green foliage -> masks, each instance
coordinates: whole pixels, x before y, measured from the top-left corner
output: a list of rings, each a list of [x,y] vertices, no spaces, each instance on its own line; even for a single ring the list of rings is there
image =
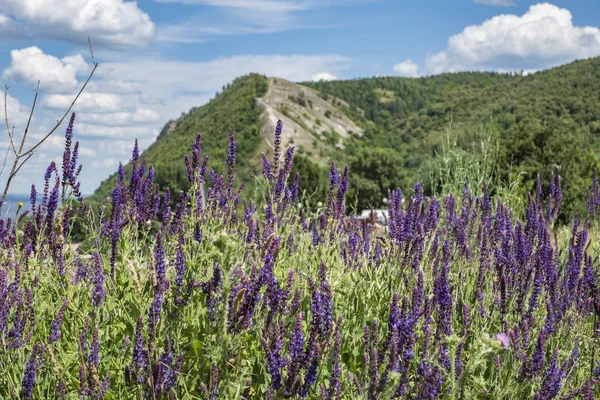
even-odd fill
[[[349,163],[357,176],[354,191],[360,207],[378,204],[388,182],[412,187],[417,181],[423,182],[427,195],[446,193],[464,185],[463,181],[480,182],[485,179],[506,201],[509,196],[512,205],[525,204],[527,193],[532,191],[537,173],[547,182],[551,173],[560,174],[563,182],[565,204],[559,220],[565,222],[585,209],[584,182],[590,179],[593,167],[599,165],[600,141],[600,97],[600,59],[589,59],[527,76],[482,72],[467,72],[414,79],[387,77],[334,81],[306,82],[302,84],[319,91],[319,96],[337,107],[363,129],[363,135],[352,134],[344,140],[343,151],[338,133],[326,131],[315,136],[309,156],[317,154],[322,165],[330,158],[340,164]],[[209,155],[214,169],[223,174],[228,128],[235,128],[238,147],[239,178],[252,185],[260,165],[260,110],[254,107],[254,99],[266,93],[267,80],[260,75],[252,74],[235,80],[232,85],[203,107],[193,109],[178,121],[174,131],[160,137],[142,156],[157,167],[157,181],[175,191],[186,186],[184,169],[180,162],[186,145],[198,131],[203,135],[203,152]],[[359,161],[360,157],[370,157],[371,152],[363,149],[381,149],[384,154],[394,153],[394,166],[382,168],[390,176],[384,177],[354,169],[372,165],[372,160]],[[109,195],[115,181],[114,175],[100,186],[93,199],[99,201]],[[280,111],[309,132],[304,120],[291,114],[283,104]],[[290,101],[307,107],[304,94],[290,95]],[[452,139],[448,139],[446,131],[452,121]],[[324,116],[328,118],[333,114],[328,109]]]
[[[387,77],[338,81],[302,83],[319,91],[322,98],[331,101],[337,97],[349,104],[341,109],[364,129],[363,136],[347,144],[347,152],[353,156],[362,147],[379,147],[394,150],[404,162],[395,171],[403,170],[411,184],[418,180],[427,182],[431,174],[426,165],[444,149],[448,124],[453,120],[452,131],[456,138],[455,152],[460,148],[463,155],[467,155],[479,141],[478,136],[489,134],[491,144],[497,147],[497,168],[502,186],[508,188],[518,182],[515,193],[522,204],[526,199],[526,193],[532,189],[538,172],[547,182],[551,171],[561,175],[564,185],[564,198],[569,205],[562,210],[561,221],[566,221],[585,208],[585,193],[583,182],[591,178],[592,167],[598,165],[597,154],[600,150],[598,117],[600,113],[600,57],[573,63],[553,69],[525,76],[483,72],[467,72],[414,79]],[[438,185],[433,185],[430,190],[444,190]]]
[[[327,194],[327,176],[328,170],[324,167],[312,162],[308,156],[295,155],[293,162],[292,172],[289,179],[294,180],[296,173],[300,173],[299,187],[300,192],[310,197],[315,202],[319,201],[324,202]]]
[[[392,397],[403,390],[403,398],[414,399],[429,387],[431,399],[530,399],[554,390],[547,398],[574,398],[581,389],[589,399],[599,396],[600,366],[597,360],[598,286],[598,221],[571,229],[555,225],[545,210],[552,196],[537,195],[527,221],[513,219],[513,212],[493,199],[460,196],[460,181],[467,179],[477,194],[480,181],[499,182],[498,153],[489,136],[474,136],[472,149],[462,150],[448,130],[444,147],[432,164],[440,175],[432,175],[431,185],[459,200],[450,207],[419,194],[393,209],[394,219],[385,235],[373,221],[360,222],[343,216],[345,179],[330,189],[327,170],[305,157],[296,157],[290,177],[286,168],[275,174],[283,180],[256,178],[254,195],[273,207],[237,212],[238,196],[217,183],[201,210],[195,201],[148,222],[149,204],[139,204],[137,196],[147,185],[120,183],[114,206],[75,209],[70,197],[56,213],[41,206],[31,220],[16,218],[12,230],[3,229],[0,244],[0,339],[0,398],[40,398],[171,399],[198,399],[283,398],[287,387],[274,387],[278,374],[293,388],[309,379],[300,366],[310,356],[318,371],[306,397],[312,398],[367,399]],[[350,175],[351,189],[364,207],[376,206],[388,188],[405,187],[403,176],[393,172],[404,162],[391,148],[355,148],[349,164],[360,176]],[[137,350],[148,357],[140,380],[131,379],[136,332],[144,341]],[[77,219],[88,244],[77,249],[73,244],[70,217]],[[297,172],[301,173],[300,189],[309,194],[296,204],[289,185]],[[34,382],[25,370],[35,348],[40,349]],[[196,200],[201,177],[196,170],[189,195]],[[556,146],[540,132],[538,151]],[[312,196],[327,196],[327,205],[305,201]],[[106,396],[86,393],[86,389],[107,388]],[[65,316],[55,323],[61,304],[66,304]],[[24,389],[29,382],[33,393],[28,397]],[[493,193],[505,193],[502,187],[489,189]]]
[[[388,189],[406,188],[406,181],[402,169],[397,168],[402,165],[402,161],[398,155],[393,150],[382,148],[361,148],[357,152],[353,159],[349,162],[349,168],[352,172],[353,178],[350,183],[350,190],[349,194],[350,198],[356,197],[358,200],[357,204],[358,210],[374,208],[380,208],[384,198],[387,198],[388,193]]]
[[[481,128],[472,135],[466,135],[460,140],[464,143],[459,143],[459,139],[452,129],[451,123],[447,128],[441,150],[432,158],[426,168],[429,174],[429,178],[425,186],[426,191],[437,194],[442,198],[449,194],[460,193],[467,184],[471,193],[478,196],[482,194],[483,182],[488,186],[490,195],[500,197],[504,203],[518,212],[524,209],[522,199],[523,191],[519,192],[520,178],[521,173],[514,176],[501,170],[501,154],[495,133],[490,126]],[[514,181],[509,181],[502,178],[506,176]]]
[[[257,166],[252,159],[261,141],[259,120],[261,111],[254,105],[254,99],[263,96],[266,92],[268,85],[265,77],[257,74],[251,74],[235,80],[228,89],[204,106],[190,110],[188,114],[178,120],[174,130],[158,138],[142,155],[149,165],[154,165],[156,170],[156,179],[162,188],[170,187],[175,196],[179,189],[188,189],[185,167],[182,161],[184,154],[189,153],[189,143],[193,142],[197,131],[202,135],[202,153],[209,156],[211,168],[223,175],[226,171],[225,163],[229,129],[233,129],[236,135],[238,160],[237,169],[249,184],[249,177],[258,171]],[[116,174],[102,183],[91,199],[101,201],[110,195],[116,181]],[[129,165],[125,172],[130,173]]]

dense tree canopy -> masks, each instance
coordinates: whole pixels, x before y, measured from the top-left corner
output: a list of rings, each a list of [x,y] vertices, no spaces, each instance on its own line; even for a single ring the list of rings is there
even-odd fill
[[[515,185],[515,191],[522,200],[533,187],[538,173],[547,181],[552,172],[561,175],[564,191],[563,222],[585,207],[585,186],[598,162],[596,154],[600,148],[600,59],[590,59],[529,75],[502,74],[490,72],[467,72],[419,78],[385,77],[324,82],[308,82],[303,84],[317,90],[322,98],[339,108],[364,130],[361,136],[354,134],[344,140],[344,146],[334,147],[326,155],[339,163],[348,163],[352,172],[350,192],[359,207],[380,207],[387,189],[411,187],[417,181],[422,181],[427,194],[440,191],[440,186],[430,181],[431,167],[444,148],[444,141],[450,131],[457,147],[469,153],[480,132],[491,132],[490,142],[498,146],[498,156],[494,161],[498,177],[507,185]],[[252,74],[236,80],[206,105],[193,109],[178,121],[174,131],[160,137],[143,155],[157,169],[157,181],[178,191],[185,183],[184,171],[178,160],[189,151],[196,132],[201,132],[203,152],[209,155],[216,172],[224,173],[226,155],[225,151],[229,128],[235,129],[238,152],[237,163],[241,178],[251,185],[260,165],[260,110],[253,99],[263,96],[269,83],[262,75]],[[327,165],[316,165],[307,153],[305,158],[298,158],[295,169],[302,172],[301,186],[309,191],[327,177]],[[114,183],[113,177],[101,185],[94,198],[99,199],[106,197]],[[314,193],[320,199],[324,193]]]

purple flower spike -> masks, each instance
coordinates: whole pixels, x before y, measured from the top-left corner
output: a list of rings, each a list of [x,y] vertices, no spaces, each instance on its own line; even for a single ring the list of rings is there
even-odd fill
[[[92,302],[94,307],[99,307],[103,304],[106,294],[104,287],[104,272],[100,255],[97,250],[96,250],[93,256],[94,265],[95,269],[95,274],[93,280]]]
[[[72,174],[76,171],[70,169],[71,151],[72,140],[73,134],[73,126],[75,118],[75,113],[73,112],[70,119],[66,129],[65,140],[65,149],[63,155],[63,184],[65,184],[71,180]]]
[[[157,282],[161,291],[165,284],[166,275],[165,252],[164,254],[163,240],[161,230],[156,235],[155,263],[155,270]]]
[[[95,326],[92,337],[92,342],[90,347],[90,351],[88,359],[88,365],[97,368],[99,364],[100,351],[100,347],[98,333],[98,326]]]
[[[274,137],[274,146],[273,169],[273,175],[277,176],[280,154],[281,156],[281,138],[283,126],[283,122],[280,120],[277,121]]]
[[[148,363],[148,359],[145,346],[144,347],[143,326],[143,321],[141,316],[139,316],[137,321],[135,337],[131,364],[130,365],[130,370],[136,374],[138,383],[141,383],[145,381],[145,375],[147,368]]]
[[[182,288],[184,284],[185,268],[185,264],[186,260],[185,255],[182,244],[180,241],[177,248],[175,268],[176,270],[176,285],[178,288]]]
[[[28,400],[33,399],[33,390],[36,376],[37,358],[39,354],[40,350],[40,345],[36,343],[33,347],[31,355],[26,365],[25,371],[22,383],[23,393],[23,399]]]
[[[69,302],[65,299],[62,304],[60,309],[55,319],[51,325],[51,333],[48,339],[48,343],[53,343],[59,340],[61,336],[61,328],[64,316],[66,310]]]
[[[332,373],[330,379],[330,384],[328,392],[328,398],[332,399],[340,397],[341,393],[341,384],[340,379],[342,371],[341,362],[342,339],[339,327],[336,331],[334,349],[333,354],[333,358]]]
[[[335,217],[339,219],[345,215],[345,210],[344,201],[346,193],[348,189],[348,165],[346,164],[345,168],[338,187],[337,198],[337,202],[335,208]]]
[[[233,129],[230,129],[229,135],[228,156],[227,160],[229,184],[228,189],[228,197],[231,198],[233,189],[234,173],[235,166],[236,160],[236,143],[234,137],[234,133]]]

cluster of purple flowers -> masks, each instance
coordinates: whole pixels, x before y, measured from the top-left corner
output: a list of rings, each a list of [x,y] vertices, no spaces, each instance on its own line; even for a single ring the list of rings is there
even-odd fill
[[[553,399],[570,389],[566,398],[594,395],[594,386],[600,382],[600,365],[594,365],[585,381],[572,377],[588,355],[589,344],[574,342],[570,356],[559,352],[563,332],[580,321],[595,321],[593,342],[600,337],[600,290],[590,242],[591,219],[575,219],[563,257],[553,229],[562,199],[561,179],[553,175],[546,191],[539,178],[522,221],[483,183],[481,196],[475,197],[467,184],[459,196],[449,195],[442,200],[427,197],[418,182],[411,197],[398,190],[388,191],[389,214],[383,235],[373,212],[367,221],[346,216],[345,198],[350,187],[348,165],[342,169],[331,163],[326,204],[319,216],[298,212],[299,174],[292,176],[294,149],[281,150],[283,123],[277,122],[272,160],[263,153],[263,176],[267,183],[264,214],[256,204],[240,198],[245,183],[235,184],[236,144],[233,129],[229,133],[226,176],[207,169],[208,157],[201,158],[200,133],[194,141],[191,156],[184,159],[189,188],[172,197],[169,187],[162,190],[155,182],[155,171],[141,159],[137,140],[129,167],[120,164],[113,193],[97,211],[101,223],[88,257],[73,257],[68,247],[73,215],[88,217],[92,213],[79,194],[78,142],[72,145],[74,114],[67,128],[61,177],[54,161],[45,172],[42,202],[37,205],[37,190],[32,186],[30,219],[0,220],[0,246],[7,254],[0,270],[0,338],[1,352],[31,347],[22,382],[22,397],[34,398],[36,375],[47,351],[63,346],[67,332],[73,334],[79,315],[70,315],[80,296],[90,306],[81,331],[78,327],[79,398],[103,398],[113,384],[124,377],[126,386],[148,398],[174,398],[181,394],[180,381],[188,370],[198,375],[206,398],[219,399],[232,365],[205,356],[195,358],[198,339],[191,344],[179,340],[191,318],[207,332],[188,334],[192,340],[212,335],[222,343],[224,334],[253,340],[268,376],[257,380],[268,384],[265,398],[343,397],[434,399],[467,392],[466,370],[477,356],[472,353],[485,339],[477,336],[484,327],[493,326],[495,338],[488,343],[495,352],[485,364],[487,375],[500,373],[505,365],[518,366],[514,383],[534,382],[536,399]],[[338,302],[345,288],[337,286],[337,272],[352,278],[382,274],[390,279],[384,301],[386,310],[364,310],[364,314],[348,315]],[[105,360],[111,333],[108,303],[126,287],[137,291],[130,313],[129,332],[122,351],[126,362],[121,372],[111,371]],[[56,308],[41,329],[34,302],[39,283],[29,264],[48,259],[55,267],[60,289]],[[597,172],[588,195],[589,217],[595,218],[600,205]],[[136,270],[127,240],[138,243],[147,271]],[[242,397],[248,398],[253,388],[250,380]],[[362,332],[351,332],[348,321],[358,325]],[[58,398],[68,389],[57,385]],[[304,255],[312,263],[297,265]],[[68,200],[68,187],[78,203]],[[63,207],[59,207],[61,186]]]

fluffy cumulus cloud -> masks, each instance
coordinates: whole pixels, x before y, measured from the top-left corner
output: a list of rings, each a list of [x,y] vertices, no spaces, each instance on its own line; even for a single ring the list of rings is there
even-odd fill
[[[3,71],[2,78],[7,81],[18,81],[26,84],[33,88],[37,85],[38,79],[40,82],[40,89],[48,91],[61,91],[74,89],[78,85],[77,77],[78,73],[84,71],[88,72],[88,65],[80,54],[65,57],[61,59],[44,53],[37,47],[33,46],[22,49],[15,49],[10,52],[11,60],[11,65]]]
[[[95,44],[116,48],[125,48],[145,45],[153,38],[155,28],[153,23],[148,15],[142,11],[134,1],[116,0],[43,0],[1,0],[0,5],[0,36],[4,39],[27,39],[60,40],[78,44],[86,43],[88,35],[93,38]]]
[[[424,70],[425,74],[434,74],[470,70],[490,70],[505,71],[536,70],[548,68],[578,59],[588,58],[600,55],[600,29],[596,27],[581,27],[573,25],[572,15],[569,10],[546,3],[531,6],[522,16],[508,14],[498,15],[478,25],[468,26],[460,33],[450,37],[446,49],[427,58]]]
[[[334,75],[330,73],[326,72],[321,72],[312,76],[311,79],[313,81],[330,81],[337,80],[337,77]]]
[[[393,70],[401,76],[406,77],[418,77],[419,73],[418,68],[418,64],[415,63],[410,59],[404,61],[393,66]]]
[[[163,59],[159,57],[147,58],[134,57],[121,53],[114,53],[109,61],[101,61],[101,65],[73,108],[77,115],[74,133],[80,144],[85,180],[82,184],[84,193],[91,193],[99,183],[114,171],[119,162],[127,163],[130,158],[134,139],[138,139],[141,149],[146,148],[154,141],[164,124],[195,107],[205,104],[223,85],[251,72],[297,81],[307,81],[315,78],[333,79],[349,65],[349,58],[337,55],[246,55],[190,62]],[[61,58],[33,47],[13,51],[11,64],[1,73],[13,86],[25,85],[33,88],[38,79],[48,84],[42,87],[36,110],[36,122],[29,139],[33,143],[50,130],[69,106],[92,66],[79,54]],[[40,149],[35,158],[39,161],[26,164],[21,173],[27,178],[21,187],[15,187],[16,192],[27,191],[26,182],[40,184],[41,172],[52,159],[61,159],[66,121]],[[28,108],[9,96],[9,111],[18,120],[26,119]]]
[[[81,112],[104,113],[116,112],[120,110],[122,106],[119,96],[111,93],[101,93],[83,92],[77,101],[75,109]],[[44,97],[43,104],[48,108],[54,110],[60,110],[67,109],[75,97],[70,94],[49,94]]]

